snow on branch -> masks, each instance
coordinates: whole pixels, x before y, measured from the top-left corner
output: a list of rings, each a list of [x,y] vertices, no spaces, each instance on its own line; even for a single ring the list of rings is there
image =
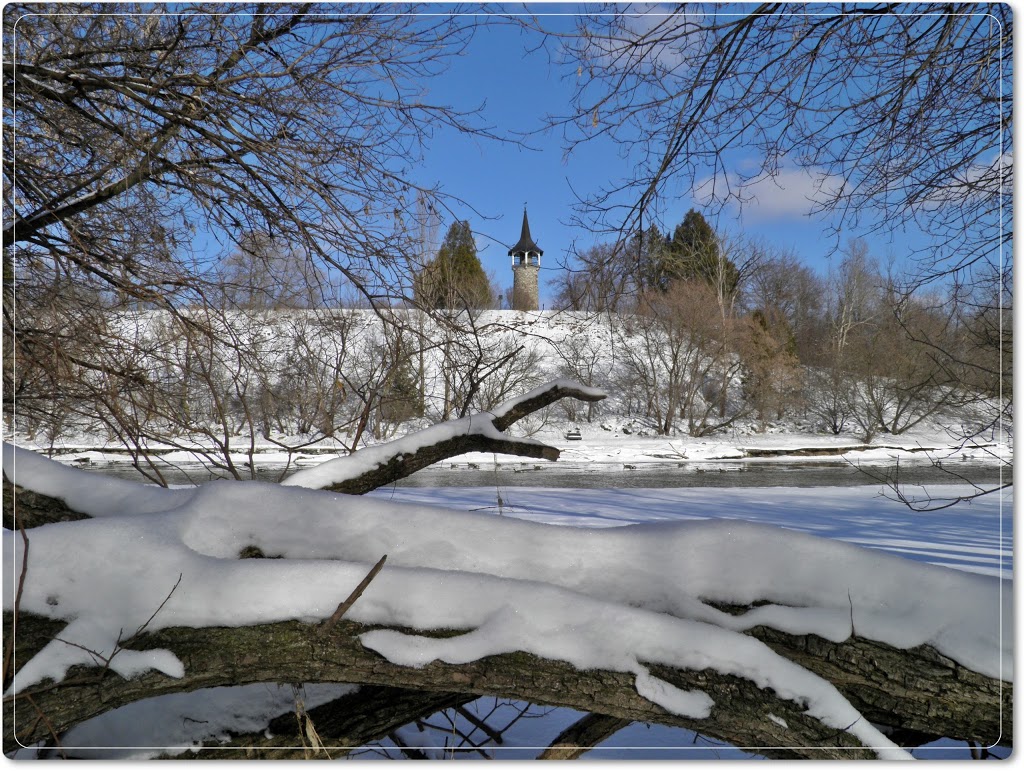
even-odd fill
[[[438,424],[390,442],[361,449],[351,455],[331,460],[312,468],[299,471],[284,480],[282,485],[304,487],[353,494],[363,494],[396,481],[437,462],[469,452],[490,452],[557,461],[559,449],[532,439],[508,436],[503,432],[518,420],[563,398],[569,397],[591,402],[606,398],[604,392],[569,380],[556,379],[521,396],[505,402],[494,409]]]
[[[563,398],[569,397],[588,402],[596,402],[604,399],[607,395],[604,391],[583,385],[571,380],[563,379],[556,379],[534,389],[519,397],[509,400],[489,411],[493,418],[493,424],[499,430],[503,431],[513,424],[527,415],[539,410]]]

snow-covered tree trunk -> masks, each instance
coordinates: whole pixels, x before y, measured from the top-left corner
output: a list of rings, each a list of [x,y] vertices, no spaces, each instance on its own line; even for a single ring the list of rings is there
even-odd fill
[[[438,424],[400,439],[364,449],[352,455],[336,459],[294,474],[284,480],[283,485],[307,487],[351,494],[361,494],[383,487],[442,460],[470,452],[499,453],[557,461],[559,450],[532,439],[510,437],[503,432],[522,418],[566,397],[592,402],[606,398],[603,392],[566,380],[554,380],[491,410]]]
[[[132,650],[168,650],[187,664],[184,676],[177,678],[153,671],[127,680],[103,667],[77,668],[63,682],[29,689],[5,703],[4,750],[54,738],[80,722],[139,699],[203,688],[263,682],[324,682],[359,683],[448,694],[491,695],[575,709],[628,720],[681,726],[773,758],[871,758],[877,755],[846,731],[828,726],[808,715],[804,704],[786,699],[746,679],[708,669],[696,671],[651,664],[650,673],[658,681],[681,691],[696,689],[713,695],[714,705],[706,718],[676,715],[638,693],[633,674],[599,669],[579,670],[570,664],[516,651],[456,665],[437,660],[419,668],[396,665],[359,642],[370,627],[342,620],[328,635],[321,634],[317,625],[295,621],[246,627],[170,628],[142,635],[131,643]],[[859,637],[837,644],[812,635],[790,635],[759,627],[748,632],[779,652],[831,682],[869,720],[916,742],[945,736],[980,742],[984,747],[1008,742],[1001,726],[1012,724],[1012,688],[1009,684],[971,672],[926,646],[905,651]],[[20,661],[58,635],[61,627],[36,616],[19,618],[17,634]],[[432,700],[424,704],[423,716],[439,709]]]

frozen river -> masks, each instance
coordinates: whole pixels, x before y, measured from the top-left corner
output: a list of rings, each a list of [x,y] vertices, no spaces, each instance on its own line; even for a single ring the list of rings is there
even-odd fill
[[[504,464],[495,468],[441,467],[428,468],[370,495],[411,503],[423,503],[575,527],[611,527],[641,522],[715,518],[735,518],[772,524],[891,552],[914,559],[984,574],[1012,576],[1012,488],[938,511],[916,512],[895,499],[892,488],[872,477],[894,476],[897,467],[873,465],[859,469],[844,462],[756,460],[669,464],[649,463],[630,468],[608,463]],[[899,465],[900,490],[921,503],[935,503],[974,492],[963,480],[990,488],[1000,484],[1000,465],[958,462],[942,469],[920,462]],[[167,474],[172,484],[206,481],[210,475],[197,468],[186,468]],[[138,472],[124,464],[89,466],[95,472],[139,480]],[[258,476],[266,481],[278,481],[281,467],[258,468]],[[1002,466],[1003,480],[1010,480],[1011,468]]]

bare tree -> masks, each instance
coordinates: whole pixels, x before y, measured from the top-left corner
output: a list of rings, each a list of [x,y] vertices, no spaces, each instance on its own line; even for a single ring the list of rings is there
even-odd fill
[[[563,309],[595,313],[624,311],[634,303],[637,290],[636,261],[635,249],[626,248],[619,244],[596,244],[576,254],[576,265],[566,265],[555,279],[556,293],[556,306]]]
[[[852,419],[857,422],[866,441],[870,441],[879,428],[875,414],[861,397],[857,376],[872,364],[865,358],[869,355],[864,349],[857,355],[855,340],[870,337],[870,331],[882,312],[880,296],[882,280],[877,261],[872,258],[864,241],[855,239],[848,243],[841,262],[831,272],[828,281],[824,312],[826,326],[825,351],[817,361],[815,369],[808,378],[809,391],[807,397],[811,411],[821,419],[830,431],[839,434]]]
[[[890,285],[883,294],[882,314],[870,338],[860,338],[861,359],[866,366],[861,371],[862,388],[875,416],[875,421],[881,429],[893,434],[900,434],[944,408],[963,407],[971,397],[962,391],[962,379],[950,377],[953,373],[933,352],[914,338],[928,337],[946,349],[954,345],[947,322],[935,301],[903,298]]]
[[[785,319],[778,314],[758,309],[743,319],[739,334],[741,355],[743,362],[743,392],[748,405],[755,412],[763,431],[770,419],[781,419],[788,410],[797,403],[802,384],[794,337]]]
[[[899,435],[940,411],[963,413],[983,395],[968,386],[966,376],[951,354],[963,346],[963,335],[941,295],[920,290],[913,294],[905,294],[892,275],[884,276],[862,240],[853,240],[827,283],[825,311],[826,333],[822,350],[808,369],[808,401],[811,411],[820,417],[831,432],[839,433],[849,424],[855,424],[867,442],[880,431]]]
[[[720,406],[725,398],[721,391],[731,382],[739,367],[739,360],[731,355],[726,340],[731,336],[723,328],[718,301],[713,288],[702,280],[677,281],[666,291],[652,290],[641,295],[637,311],[617,330],[617,349],[621,354],[618,364],[624,386],[636,390],[641,400],[640,411],[657,422],[659,434],[672,435],[678,419],[684,419],[691,435],[702,436],[731,423],[739,414],[722,416]]]
[[[738,327],[737,316],[742,300],[742,295],[752,273],[756,272],[765,255],[764,247],[759,243],[738,235],[716,233],[714,237],[717,243],[714,261],[706,267],[706,279],[713,290],[718,308],[723,346],[729,352],[739,347],[734,339],[734,329]],[[727,366],[721,368],[722,381],[719,386],[718,419],[723,422],[726,415],[729,388],[734,369]]]
[[[750,273],[746,282],[743,303],[748,310],[760,309],[770,314],[778,314],[786,323],[793,337],[797,356],[804,364],[815,364],[820,357],[821,346],[825,333],[820,323],[823,315],[824,282],[816,272],[798,260],[796,255],[787,251],[779,251],[768,245],[764,245],[764,256]]]
[[[565,376],[579,382],[586,382],[600,388],[608,387],[610,371],[614,368],[616,335],[611,326],[618,323],[618,317],[580,314],[570,324],[570,331],[562,341],[552,341],[554,349],[560,359],[559,370]],[[575,402],[566,401],[561,403],[567,418],[572,421],[579,419],[580,411]],[[587,402],[585,417],[589,424],[599,412],[599,402]],[[596,326],[599,335],[592,333]]]
[[[510,326],[487,313],[465,309],[440,312],[441,323],[426,334],[432,341],[433,369],[440,380],[443,392],[437,413],[443,420],[451,416],[464,417],[474,410],[489,408],[512,389],[536,381],[539,359],[534,352],[527,350],[527,340],[516,328],[514,323]]]
[[[816,181],[813,208],[834,215],[835,230],[893,230],[911,222],[934,238],[920,253],[919,277],[924,280],[980,262],[997,263],[998,251],[1011,240],[1012,15],[1004,4],[832,4],[825,6],[766,3],[755,6],[685,5],[666,12],[638,6],[618,7],[615,14],[596,13],[580,18],[576,33],[559,39],[572,67],[576,86],[571,113],[552,122],[563,127],[570,149],[595,137],[611,138],[636,162],[632,176],[601,189],[584,201],[581,214],[618,233],[636,230],[642,213],[655,199],[676,189],[697,190],[713,205],[749,200],[751,186],[798,167]],[[733,162],[740,151],[757,162],[740,170]]]
[[[490,138],[471,112],[432,103],[422,95],[424,81],[443,72],[446,60],[462,52],[479,20],[474,16],[417,14],[415,6],[211,5],[10,4],[4,7],[4,173],[8,218],[4,220],[5,408],[10,424],[16,412],[36,421],[64,410],[61,399],[88,416],[113,415],[111,382],[128,383],[133,374],[112,367],[126,356],[122,338],[102,332],[109,316],[160,309],[190,351],[182,395],[192,405],[228,397],[196,390],[228,387],[230,399],[247,406],[282,398],[271,373],[259,371],[251,351],[235,349],[231,372],[242,367],[260,382],[224,377],[221,365],[232,359],[222,348],[243,342],[231,331],[246,324],[221,312],[227,306],[250,313],[256,326],[265,307],[326,307],[347,291],[393,322],[388,306],[407,299],[408,267],[423,245],[405,221],[410,213],[443,210],[446,198],[415,183],[408,173],[434,126],[444,125]],[[127,447],[139,446],[144,413],[107,421]],[[199,380],[196,365],[215,362]]]
[[[217,289],[221,297],[210,298],[228,307],[244,309],[309,309],[321,307],[332,302],[337,293],[323,270],[310,257],[275,237],[253,233],[241,238],[242,244],[217,265],[216,272],[218,282]]]

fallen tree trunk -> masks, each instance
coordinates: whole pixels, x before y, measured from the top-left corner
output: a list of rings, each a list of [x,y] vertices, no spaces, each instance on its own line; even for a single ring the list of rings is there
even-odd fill
[[[100,668],[74,668],[62,683],[31,689],[5,701],[5,751],[57,737],[81,721],[139,699],[201,688],[262,682],[333,682],[370,684],[441,692],[499,696],[556,706],[566,706],[628,719],[687,727],[734,744],[778,757],[863,758],[875,756],[847,733],[827,727],[803,714],[802,706],[781,700],[743,679],[711,672],[659,671],[655,675],[680,688],[698,688],[714,695],[715,707],[709,720],[694,720],[673,715],[637,694],[631,673],[579,670],[567,664],[516,652],[456,666],[437,661],[420,668],[399,667],[361,645],[357,638],[366,628],[343,620],[329,637],[318,634],[316,626],[294,622],[239,628],[175,628],[144,635],[132,649],[169,649],[186,664],[183,678],[174,678],[152,671],[127,681]],[[31,616],[19,621],[19,637],[34,634]],[[768,718],[771,713],[786,722],[787,729]]]

